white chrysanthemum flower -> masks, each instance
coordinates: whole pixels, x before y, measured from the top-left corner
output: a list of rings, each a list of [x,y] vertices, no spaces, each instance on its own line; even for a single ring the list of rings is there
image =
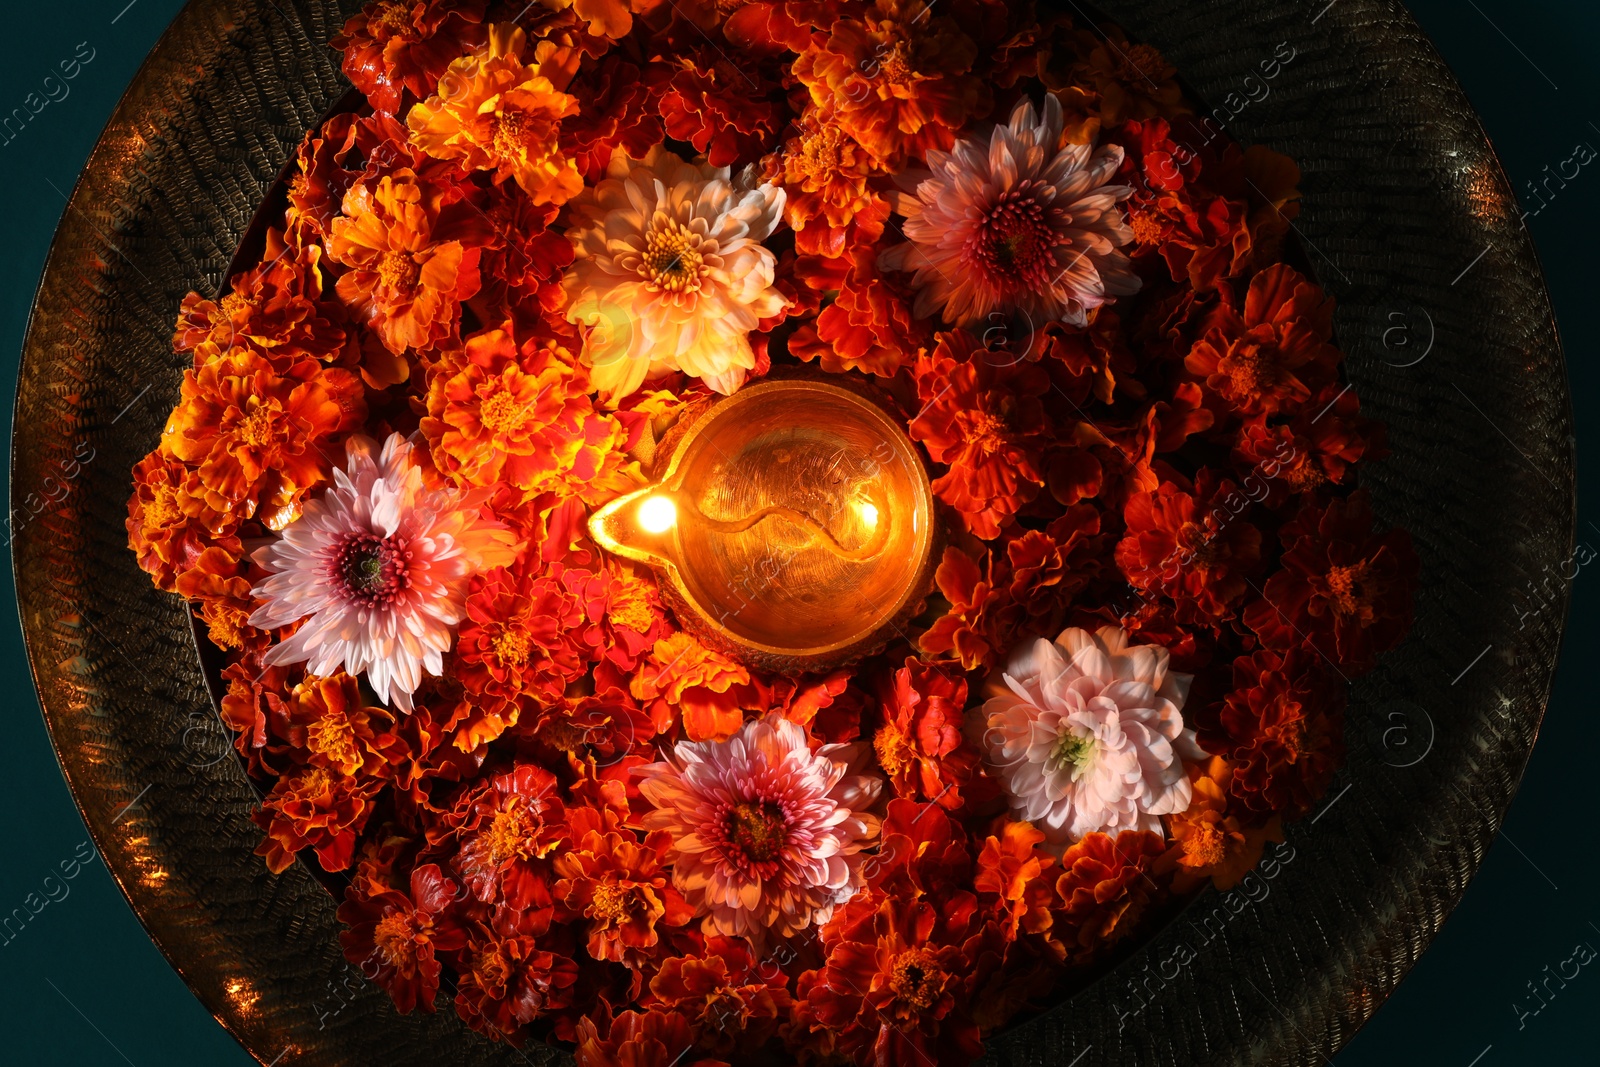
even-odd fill
[[[931,151],[926,156],[930,172],[909,173],[904,180],[915,192],[896,196],[895,209],[905,216],[904,242],[883,250],[878,264],[885,269],[914,272],[915,315],[927,316],[942,309],[946,322],[964,327],[987,321],[992,314],[1020,312],[1040,327],[1052,320],[1083,326],[1089,310],[1138,291],[1141,283],[1120,247],[1134,236],[1118,204],[1132,194],[1129,186],[1108,184],[1123,160],[1122,147],[1068,144],[1058,149],[1063,127],[1062,107],[1054,95],[1047,95],[1040,115],[1026,98],[1017,104],[1007,125],[997,126],[987,140],[962,137],[949,152]]]
[[[1155,645],[1129,645],[1126,631],[1109,625],[1094,635],[1083,629],[1066,629],[1054,643],[1042,638],[1016,651],[1002,673],[988,684],[989,699],[981,707],[982,745],[988,766],[1010,792],[1014,814],[1036,825],[1059,856],[1065,846],[1095,831],[1113,835],[1126,830],[1161,832],[1160,815],[1186,811],[1193,796],[1183,761],[1204,758],[1192,731],[1184,727],[1181,712],[1193,676],[1167,671],[1168,651]]]
[[[835,906],[848,900],[865,882],[860,868],[880,832],[880,819],[862,810],[875,803],[884,781],[852,770],[867,760],[868,746],[833,744],[811,751],[803,727],[776,715],[747,723],[727,741],[677,743],[671,760],[639,768],[641,795],[656,808],[641,819],[644,830],[669,830],[673,839],[674,884],[696,910],[705,912],[704,932],[746,937],[759,944],[769,930],[783,937],[830,920]]]
[[[747,334],[762,320],[778,313],[787,302],[774,285],[776,258],[759,243],[770,235],[782,215],[785,192],[769,184],[754,186],[748,170],[739,181],[730,180],[730,169],[691,164],[658,145],[641,161],[630,160],[620,149],[613,156],[606,179],[569,202],[569,234],[577,256],[563,283],[569,297],[568,320],[591,327],[583,349],[596,387],[607,400],[627,396],[648,379],[676,370],[701,379],[718,392],[729,395],[741,385],[756,362]]]
[[[305,662],[310,673],[325,677],[340,669],[353,676],[364,672],[377,697],[408,713],[424,669],[437,677],[462,615],[470,576],[484,569],[511,564],[515,556],[515,535],[503,525],[480,516],[481,494],[464,495],[449,489],[429,490],[411,456],[411,444],[394,433],[378,455],[376,441],[358,436],[348,440],[346,468],[334,472],[335,485],[320,498],[306,502],[302,515],[283,530],[280,538],[255,552],[252,559],[272,575],[251,590],[264,603],[250,617],[251,626],[272,630],[305,618],[305,624],[264,656],[266,665]]]

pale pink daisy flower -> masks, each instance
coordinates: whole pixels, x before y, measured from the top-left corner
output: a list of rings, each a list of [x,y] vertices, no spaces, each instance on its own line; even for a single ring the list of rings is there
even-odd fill
[[[885,269],[915,272],[911,283],[918,291],[913,311],[920,318],[942,309],[946,322],[968,327],[999,314],[1020,313],[1041,329],[1050,320],[1085,326],[1087,311],[1139,290],[1141,283],[1120,247],[1134,236],[1119,204],[1132,194],[1129,186],[1108,184],[1123,160],[1122,147],[1067,144],[1058,149],[1063,127],[1062,107],[1054,95],[1046,95],[1041,115],[1026,98],[1015,106],[1008,125],[996,126],[988,139],[961,138],[949,152],[929,151],[927,172],[908,173],[902,180],[914,193],[897,195],[894,206],[905,218],[904,241],[881,252],[878,263]]]
[[[272,574],[251,590],[263,603],[249,618],[253,627],[275,629],[305,618],[305,624],[263,657],[266,665],[306,662],[309,673],[323,677],[341,669],[352,676],[363,673],[379,698],[408,713],[424,669],[437,677],[463,614],[467,582],[477,571],[510,564],[515,558],[515,535],[501,523],[481,517],[481,500],[447,489],[427,489],[420,470],[411,460],[411,444],[394,433],[377,456],[377,443],[359,435],[348,440],[346,468],[334,472],[335,487],[305,505],[302,515],[283,530],[280,538],[253,553],[254,561]]]
[[[990,681],[980,715],[987,765],[1009,792],[1014,813],[1040,830],[1058,855],[1069,844],[1095,831],[1114,835],[1125,830],[1162,831],[1159,815],[1183,812],[1193,799],[1183,761],[1204,758],[1193,731],[1184,727],[1181,711],[1193,676],[1167,670],[1168,651],[1155,645],[1128,645],[1128,634],[1119,627],[1106,625],[1096,634],[1070,627],[1053,642],[1041,638],[1017,650],[1001,674]]]
[[[881,820],[862,810],[876,802],[883,780],[851,772],[866,760],[867,745],[825,745],[811,752],[804,728],[775,714],[746,724],[727,741],[678,743],[670,760],[639,768],[641,793],[655,808],[641,820],[645,831],[670,830],[673,840],[674,884],[703,918],[704,933],[746,937],[760,945],[769,930],[784,937],[830,920],[835,905],[847,901],[864,883],[862,851],[877,842]]]

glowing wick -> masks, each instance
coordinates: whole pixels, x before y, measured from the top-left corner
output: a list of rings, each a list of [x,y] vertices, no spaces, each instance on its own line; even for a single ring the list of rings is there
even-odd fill
[[[646,532],[654,534],[662,533],[670,529],[676,524],[677,516],[676,506],[670,498],[663,496],[652,496],[645,499],[640,505],[637,516],[638,523]]]
[[[870,529],[874,528],[878,525],[879,513],[877,507],[869,502],[857,503],[857,509],[864,525]]]

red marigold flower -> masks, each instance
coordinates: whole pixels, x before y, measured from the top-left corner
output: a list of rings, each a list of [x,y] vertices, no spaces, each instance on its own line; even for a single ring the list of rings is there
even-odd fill
[[[1034,363],[994,359],[970,333],[940,333],[933,354],[919,358],[916,367],[918,394],[925,407],[908,425],[909,436],[924,443],[933,462],[948,464],[949,470],[932,483],[935,493],[959,512],[967,528],[978,537],[992,540],[1022,506],[1033,499],[1044,482],[1041,455],[1053,432],[1041,400],[1050,387],[1045,373]]]
[[[1264,597],[1246,607],[1242,618],[1270,649],[1285,650],[1304,643],[1350,672],[1370,670],[1377,655],[1394,646],[1411,627],[1418,562],[1407,531],[1396,529],[1375,537],[1369,497],[1362,489],[1343,499],[1331,499],[1324,507],[1310,501],[1279,532],[1285,548],[1281,568],[1264,583]]]
[[[357,877],[345,890],[345,899],[338,909],[338,919],[350,927],[339,934],[346,960],[362,969],[363,974],[389,992],[399,1013],[407,1014],[418,1008],[431,1015],[440,983],[441,964],[436,953],[458,951],[466,942],[465,932],[448,912],[460,888],[443,874],[436,864],[426,864],[411,871],[409,895],[369,877]]]
[[[485,214],[498,239],[484,248],[480,260],[481,290],[471,303],[483,322],[513,323],[512,334],[526,337],[533,333],[548,334],[565,326],[565,319],[557,314],[567,299],[560,280],[573,259],[573,243],[561,232],[550,229],[560,210],[556,204],[537,205],[518,192],[499,186],[490,190]]]
[[[701,1035],[700,1041],[711,1051],[737,1059],[739,1051],[758,1048],[773,1034],[779,1021],[788,1019],[792,1006],[786,977],[775,959],[758,959],[747,940],[713,935],[705,939],[703,954],[664,959],[649,985],[650,1003],[687,1018]]]
[[[457,837],[464,841],[453,863],[468,890],[482,903],[503,903],[519,914],[522,930],[542,936],[549,923],[552,904],[547,860],[551,852],[568,839],[567,816],[554,775],[533,764],[520,764],[512,770],[495,776],[485,787],[468,791],[448,821]]]
[[[573,921],[587,923],[587,951],[593,959],[636,963],[661,940],[657,922],[669,927],[681,927],[694,917],[694,912],[671,882],[664,863],[672,844],[671,835],[661,830],[648,834],[639,842],[630,831],[604,832],[590,828],[570,850],[555,857],[552,866],[561,879],[554,885],[554,896]]]
[[[184,374],[180,400],[162,435],[162,450],[195,467],[205,507],[245,519],[257,515],[272,529],[280,529],[294,518],[303,494],[331,477],[330,445],[333,436],[358,428],[366,418],[361,382],[348,371],[305,363],[291,377],[280,374],[265,355],[252,348],[240,347]]]
[[[1331,679],[1314,651],[1295,647],[1284,654],[1266,649],[1235,659],[1233,666],[1233,689],[1226,698],[1216,726],[1202,729],[1201,744],[1209,751],[1225,755],[1234,763],[1230,793],[1249,809],[1265,816],[1280,812],[1290,818],[1301,816],[1324,794],[1344,756],[1343,721],[1345,687]]]
[[[1116,548],[1116,562],[1136,590],[1169,596],[1175,601],[1179,621],[1217,623],[1232,616],[1232,606],[1249,592],[1249,576],[1260,560],[1260,531],[1242,516],[1252,503],[1234,484],[1203,467],[1189,491],[1168,480],[1153,491],[1132,493],[1123,509],[1128,532]]]
[[[862,867],[873,890],[902,899],[926,897],[945,902],[954,888],[971,883],[973,869],[966,831],[952,816],[936,804],[896,797],[888,802],[880,831],[880,849]]]
[[[228,689],[221,698],[219,713],[222,722],[235,733],[234,747],[245,760],[248,773],[256,776],[275,778],[287,772],[290,756],[288,715],[291,678],[303,673],[299,667],[263,667],[258,651],[237,659],[221,672]]]
[[[609,1007],[602,1002],[601,1009],[588,1014],[577,1023],[576,1067],[679,1067],[729,1067],[723,1061],[702,1057],[689,1057],[686,1052],[695,1045],[695,1037],[687,1020],[681,1015],[655,1011],[641,1012],[626,1011],[612,1019]]]
[[[133,469],[134,491],[129,500],[125,527],[141,568],[150,574],[156,586],[168,592],[176,590],[176,581],[207,549],[218,549],[236,558],[244,552],[236,532],[240,518],[228,511],[215,509],[207,503],[207,494],[195,470],[159,448],[142,459]]]
[[[563,122],[563,143],[571,146],[571,155],[590,184],[604,180],[614,149],[620,148],[632,159],[642,159],[665,135],[656,100],[637,65],[629,61],[620,51],[611,51],[592,64],[585,64],[567,90],[584,103],[579,113]]]
[[[437,468],[458,484],[488,486],[503,482],[519,490],[528,498],[552,492],[558,497],[585,496],[614,478],[630,435],[617,416],[596,412],[587,375],[571,352],[551,341],[530,336],[519,345],[512,333],[496,328],[469,337],[460,349],[445,350],[428,370],[427,413],[420,424]]]
[[[1243,422],[1231,455],[1237,467],[1248,470],[1240,488],[1269,507],[1281,506],[1290,495],[1350,482],[1355,464],[1364,458],[1380,458],[1383,454],[1383,426],[1360,416],[1358,395],[1351,389],[1330,381],[1287,423],[1260,414]]]
[[[285,246],[281,230],[270,229],[261,265],[233,277],[230,292],[219,301],[202,298],[199,293],[188,293],[181,305],[173,347],[177,352],[196,350],[196,368],[218,355],[229,353],[238,345],[248,345],[264,353],[282,373],[303,359],[333,361],[346,346],[343,309],[335,302],[324,300],[323,251],[319,245]]]
[[[997,926],[981,919],[972,892],[954,891],[942,908],[927,900],[903,901],[892,895],[863,895],[850,902],[824,931],[828,953],[825,965],[805,989],[799,1018],[813,1028],[832,1031],[839,1051],[864,1067],[964,1066],[978,1059],[982,1052],[978,1026],[969,1013],[972,993],[990,967],[980,966],[1003,941]]]
[[[1065,47],[1059,47],[1051,57],[1066,68],[1048,67],[1040,74],[1048,88],[1059,91],[1074,87],[1089,94],[1104,125],[1111,128],[1127,120],[1146,120],[1159,116],[1171,117],[1191,112],[1176,81],[1176,70],[1152,45],[1130,42],[1120,29],[1110,25],[1102,34],[1085,28],[1071,32]]]
[[[660,639],[630,682],[633,697],[651,706],[656,723],[671,722],[671,708],[676,708],[680,715],[685,735],[691,742],[726,739],[743,725],[743,709],[757,707],[757,693],[746,668],[705,646],[687,632],[676,632]]]
[[[1173,890],[1183,892],[1209,878],[1218,890],[1230,889],[1258,864],[1267,840],[1282,841],[1281,820],[1276,813],[1265,824],[1250,820],[1242,824],[1236,813],[1229,812],[1229,797],[1236,766],[1223,756],[1212,756],[1208,762],[1191,764],[1187,770],[1193,786],[1193,798],[1188,810],[1167,817],[1167,826],[1174,843],[1163,863],[1178,867]]]
[[[465,603],[466,618],[457,633],[455,649],[456,679],[498,723],[474,732],[475,742],[486,742],[517,721],[521,707],[528,699],[548,706],[559,703],[567,686],[588,671],[588,651],[576,640],[585,610],[564,579],[567,570],[561,563],[543,564],[529,553],[510,568],[497,568],[474,577]]]
[[[659,95],[658,105],[668,138],[688,142],[705,155],[710,166],[738,168],[739,164],[752,162],[772,146],[788,110],[782,87],[772,78],[765,64],[746,62],[737,65],[721,49],[713,47],[681,48],[649,69],[646,80]]]
[[[966,680],[937,665],[925,663],[915,657],[907,657],[905,664],[879,686],[882,721],[872,740],[880,764],[899,796],[930,801],[953,811],[965,802],[960,790],[971,779],[979,763],[979,753],[963,739],[962,728],[967,695]]]
[[[1278,263],[1251,278],[1241,316],[1226,304],[1220,307],[1212,325],[1184,359],[1187,370],[1204,381],[1206,388],[1232,410],[1244,415],[1299,410],[1316,390],[1333,379],[1342,354],[1331,344],[1333,301],[1291,267]]]
[[[876,0],[859,16],[832,19],[828,33],[814,33],[808,47],[793,61],[792,73],[809,90],[815,106],[832,114],[836,122],[872,154],[883,168],[897,171],[909,157],[921,157],[931,149],[948,150],[953,143],[955,132],[990,109],[992,101],[987,85],[971,73],[979,51],[974,41],[949,17],[932,12],[932,6],[917,0]]]
[[[520,1029],[538,1018],[572,1006],[579,968],[574,960],[542,948],[533,937],[518,933],[504,934],[478,923],[463,949],[455,1006],[470,1027],[494,1039],[503,1039],[520,1048],[528,1035]]]
[[[789,340],[790,353],[805,361],[820,360],[821,369],[834,374],[852,370],[887,378],[914,361],[929,339],[927,322],[913,318],[904,289],[878,271],[873,248],[859,244],[848,247],[838,260],[800,260],[796,265],[797,276],[804,285],[838,291],[813,322],[802,325]],[[845,272],[836,280],[830,279],[841,265]]]
[[[395,717],[384,707],[367,705],[356,678],[342,672],[326,678],[307,677],[291,691],[288,706],[288,739],[298,749],[308,754],[311,765],[326,767],[347,776],[393,777],[390,755],[399,762],[399,743],[391,731]]]
[[[1165,851],[1162,835],[1143,831],[1125,831],[1113,837],[1100,833],[1091,833],[1068,848],[1061,861],[1055,889],[1058,902],[1051,937],[1057,951],[1070,961],[1083,961],[1134,931],[1155,889],[1148,873],[1155,859]]]
[[[484,226],[476,211],[471,219],[453,208],[447,210],[442,189],[422,182],[410,168],[403,168],[376,181],[354,184],[344,196],[341,217],[332,220],[327,245],[330,259],[350,269],[335,283],[339,297],[373,330],[392,353],[429,349],[456,336],[461,304],[480,288],[479,264]]]
[[[889,202],[868,183],[879,171],[871,154],[829,117],[812,112],[801,118],[798,131],[762,161],[766,179],[782,186],[786,192],[785,217],[796,234],[796,250],[801,254],[834,258],[853,253],[858,262],[870,263],[876,253],[868,247],[882,235],[890,210]]]
[[[343,72],[376,109],[393,115],[400,111],[403,91],[420,100],[433,93],[450,63],[482,43],[487,34],[483,23],[487,0],[374,0],[349,19],[329,44],[344,53]]]
[[[289,181],[285,234],[289,243],[309,248],[325,241],[351,187],[362,181],[371,183],[406,168],[426,179],[451,184],[460,173],[454,164],[431,159],[409,143],[406,127],[393,117],[382,112],[368,115],[342,113],[328,118],[318,130],[309,131],[297,150],[295,167]]]
[[[312,847],[319,863],[326,872],[346,870],[353,859],[356,840],[371,814],[373,799],[381,792],[385,782],[377,778],[345,775],[326,766],[308,765],[291,770],[279,778],[252,818],[267,834],[254,853],[263,856],[273,874],[281,873],[293,863],[297,852]]]

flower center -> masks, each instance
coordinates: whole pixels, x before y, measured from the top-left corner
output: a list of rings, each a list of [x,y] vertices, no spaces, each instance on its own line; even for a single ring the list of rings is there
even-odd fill
[[[520,798],[512,798],[508,807],[496,814],[484,836],[490,862],[497,865],[513,859],[524,859],[534,854],[534,825]]]
[[[546,154],[548,147],[547,128],[549,124],[538,120],[525,111],[509,111],[498,114],[492,123],[494,153],[503,158],[518,157],[524,154],[539,155]]]
[[[404,252],[388,252],[381,258],[377,271],[380,284],[397,293],[408,294],[415,290],[420,277],[420,268],[412,256]]]
[[[248,447],[259,448],[267,446],[278,437],[276,421],[273,416],[273,412],[263,407],[256,407],[239,422],[235,432],[239,439]]]
[[[1234,397],[1254,398],[1277,384],[1282,375],[1272,354],[1255,341],[1246,339],[1237,343],[1229,354],[1224,369],[1229,377]]]
[[[939,997],[945,976],[932,953],[920,948],[902,952],[893,962],[889,984],[899,1001],[917,1010],[925,1010],[933,1005]]]
[[[1130,222],[1135,243],[1142,245],[1157,244],[1163,235],[1164,227],[1153,212],[1141,211],[1130,212]]]
[[[874,749],[878,756],[880,765],[891,778],[899,773],[908,760],[908,747],[904,734],[892,724],[887,723],[877,731],[874,740]]]
[[[223,298],[220,303],[220,309],[225,317],[231,320],[249,309],[250,305],[249,299],[235,290]]]
[[[1081,735],[1068,730],[1059,736],[1047,761],[1050,770],[1059,771],[1071,767],[1071,780],[1075,782],[1092,766],[1098,746],[1093,735]]]
[[[375,12],[372,21],[391,35],[412,35],[415,29],[411,15],[412,3],[408,0],[384,0]]]
[[[479,421],[490,431],[496,433],[505,433],[523,425],[526,419],[522,405],[507,391],[498,390],[482,402],[479,414]]]
[[[177,501],[177,492],[169,486],[163,485],[157,488],[153,497],[144,510],[144,524],[146,528],[167,526],[182,519],[182,513]]]
[[[1210,566],[1217,560],[1219,548],[1213,536],[1201,525],[1193,522],[1184,522],[1180,528],[1177,539],[1178,543],[1191,554],[1193,565],[1203,568]]]
[[[327,715],[310,724],[307,734],[307,744],[312,752],[322,756],[348,774],[359,768],[361,761],[353,726],[347,717],[342,715]]]
[[[1116,64],[1117,74],[1120,80],[1136,86],[1148,85],[1151,80],[1162,80],[1165,76],[1166,64],[1160,53],[1150,46],[1143,44],[1135,44],[1125,50],[1118,50]]]
[[[693,292],[698,290],[703,258],[698,249],[699,237],[676,221],[669,220],[646,234],[646,247],[643,259],[643,275],[662,289],[672,292]]]
[[[751,862],[761,863],[773,860],[780,854],[787,840],[787,823],[781,807],[773,802],[745,801],[732,806],[726,818],[727,833],[730,843],[742,852]]]
[[[589,917],[615,922],[627,916],[629,894],[627,890],[609,882],[602,882],[594,886],[589,911]]]
[[[1328,572],[1327,581],[1330,601],[1334,611],[1341,615],[1357,615],[1364,620],[1372,618],[1372,593],[1369,563],[1365,561],[1349,566],[1335,566]]]
[[[1054,250],[1057,239],[1045,206],[1032,196],[1027,182],[1001,195],[967,243],[964,258],[966,265],[980,272],[988,283],[1009,292],[1021,289],[1040,289],[1049,287],[1058,271]]]
[[[531,644],[529,637],[522,630],[504,629],[493,639],[492,646],[493,655],[501,666],[515,666],[526,662]]]
[[[1207,866],[1214,866],[1222,862],[1226,853],[1224,835],[1214,822],[1203,822],[1194,827],[1183,843],[1184,854],[1200,864]]]
[[[333,579],[341,585],[346,596],[360,603],[376,607],[387,606],[409,587],[408,561],[412,558],[405,538],[396,536],[385,539],[367,533],[349,536],[335,556],[332,567]]]
[[[374,945],[388,964],[406,969],[415,962],[416,949],[413,924],[409,915],[397,911],[380,920],[374,930]]]

